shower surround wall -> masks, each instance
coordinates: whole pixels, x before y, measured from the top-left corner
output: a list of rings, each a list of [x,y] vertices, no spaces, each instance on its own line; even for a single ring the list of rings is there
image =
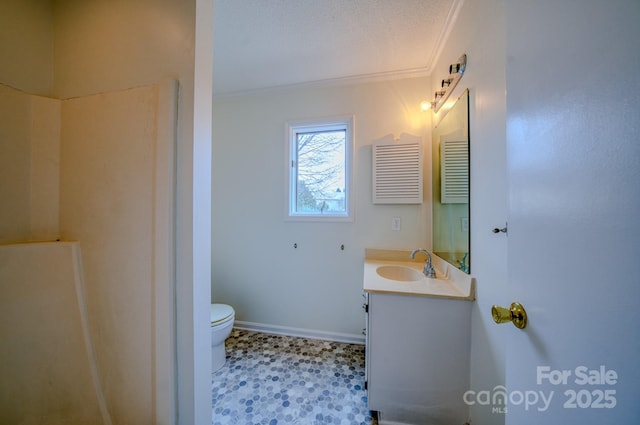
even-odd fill
[[[58,237],[59,159],[60,137],[60,112],[61,104],[59,100],[26,94],[7,86],[0,84],[0,197],[2,204],[0,211],[0,243],[33,240],[50,240]]]
[[[173,319],[174,233],[175,142],[177,107],[177,83],[170,79],[153,85],[63,100],[48,99],[0,86],[1,177],[0,194],[5,201],[1,209],[0,244],[57,238],[79,241],[78,251],[82,252],[87,325],[96,355],[93,363],[101,386],[96,391],[88,378],[76,379],[66,374],[60,360],[76,359],[78,365],[87,365],[87,354],[80,343],[72,344],[60,332],[68,326],[78,330],[78,305],[69,307],[70,297],[64,294],[74,283],[64,278],[67,263],[60,262],[60,275],[39,274],[40,280],[30,275],[36,297],[44,291],[50,295],[39,302],[22,303],[14,287],[23,285],[29,269],[41,269],[41,261],[28,262],[27,258],[35,258],[41,244],[20,245],[26,254],[21,266],[1,275],[3,306],[25,305],[20,311],[4,307],[0,312],[0,322],[20,323],[18,312],[26,318],[43,317],[43,308],[56,313],[46,317],[46,326],[38,327],[38,321],[26,320],[34,326],[19,329],[34,336],[44,331],[50,344],[42,344],[32,366],[25,362],[34,347],[11,345],[13,329],[3,329],[2,342],[12,348],[0,350],[0,375],[20,365],[27,374],[14,376],[0,395],[0,423],[62,423],[61,408],[77,404],[77,393],[86,394],[86,403],[93,404],[91,394],[103,393],[107,414],[90,423],[156,423],[158,417],[172,416],[165,406],[172,405],[175,373],[172,357],[175,336]],[[45,395],[33,367],[38,371],[52,370],[46,376],[69,379],[51,383],[51,389],[65,388],[69,393],[55,396]],[[15,400],[10,394],[13,385],[25,391],[23,400]],[[56,344],[67,345],[69,352],[62,357]],[[88,413],[100,411],[95,405],[86,407]],[[49,399],[49,403],[31,403],[42,397]],[[54,254],[45,264],[57,264]]]
[[[52,424],[111,423],[105,404],[98,375],[88,327],[79,246],[78,242],[49,242],[0,245],[0,282],[3,282],[0,300],[0,339],[3,343],[0,355],[0,422],[4,424]]]

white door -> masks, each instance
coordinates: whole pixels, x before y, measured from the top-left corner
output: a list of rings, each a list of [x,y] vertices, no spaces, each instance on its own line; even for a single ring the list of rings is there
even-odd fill
[[[640,2],[636,0],[535,1],[506,1],[507,91],[507,146],[509,194],[508,271],[510,297],[524,306],[528,315],[528,326],[522,331],[509,324],[501,324],[506,341],[507,424],[613,424],[636,423],[640,417],[640,328],[635,321],[640,294],[640,89],[639,77]]]

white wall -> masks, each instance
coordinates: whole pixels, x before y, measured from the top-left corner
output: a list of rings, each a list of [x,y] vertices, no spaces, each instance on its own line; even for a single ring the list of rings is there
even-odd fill
[[[491,390],[497,385],[505,385],[505,340],[500,328],[493,323],[490,313],[491,305],[496,304],[508,305],[512,300],[507,300],[506,257],[507,240],[504,234],[494,235],[490,229],[504,226],[507,214],[506,157],[506,131],[505,70],[506,62],[503,0],[465,1],[432,74],[434,87],[447,74],[449,64],[454,63],[463,52],[469,57],[466,72],[451,97],[456,99],[464,88],[470,89],[471,217],[471,274],[477,278],[477,297],[472,314],[471,389],[476,391]],[[504,414],[491,412],[491,406],[482,406],[475,404],[470,410],[472,423],[485,424],[495,424],[504,423]]]
[[[402,80],[314,88],[300,87],[214,100],[213,192],[212,257],[212,296],[214,301],[228,303],[236,309],[237,320],[360,336],[365,323],[361,306],[364,248],[369,247],[399,248],[408,249],[426,246],[430,240],[430,178],[425,185],[427,201],[420,205],[372,205],[371,194],[371,141],[391,133],[397,137],[403,132],[425,137],[426,164],[430,164],[430,114],[420,112],[419,105],[431,92],[428,77]],[[286,124],[288,120],[333,116],[355,114],[355,219],[353,223],[306,223],[285,221],[286,190],[285,186]],[[401,216],[401,230],[397,232],[391,230],[392,216]],[[430,176],[430,167],[425,167],[425,176]]]
[[[49,0],[0,0],[0,82],[28,93],[42,95],[51,95],[53,87],[53,2]]]
[[[194,1],[158,0],[145,0],[133,2],[122,0],[109,1],[103,0],[63,0],[55,2],[54,15],[55,38],[54,53],[55,96],[66,98],[139,86],[153,83],[165,77],[173,77],[183,81],[188,90],[193,79],[195,5]],[[183,94],[189,95],[189,90]]]

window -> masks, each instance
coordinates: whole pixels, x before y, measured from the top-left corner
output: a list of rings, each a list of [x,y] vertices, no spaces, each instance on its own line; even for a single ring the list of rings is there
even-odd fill
[[[328,221],[352,221],[352,194],[351,185],[353,141],[353,116],[320,120],[288,123],[288,197],[288,218],[293,220]]]

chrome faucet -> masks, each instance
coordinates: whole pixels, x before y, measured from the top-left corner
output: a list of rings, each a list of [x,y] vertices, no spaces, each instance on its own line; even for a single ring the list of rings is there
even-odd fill
[[[436,275],[435,270],[432,264],[432,259],[430,253],[425,249],[416,249],[411,252],[410,257],[412,259],[414,259],[416,253],[422,252],[426,254],[427,258],[427,259],[424,266],[423,272],[427,278],[436,278]]]

